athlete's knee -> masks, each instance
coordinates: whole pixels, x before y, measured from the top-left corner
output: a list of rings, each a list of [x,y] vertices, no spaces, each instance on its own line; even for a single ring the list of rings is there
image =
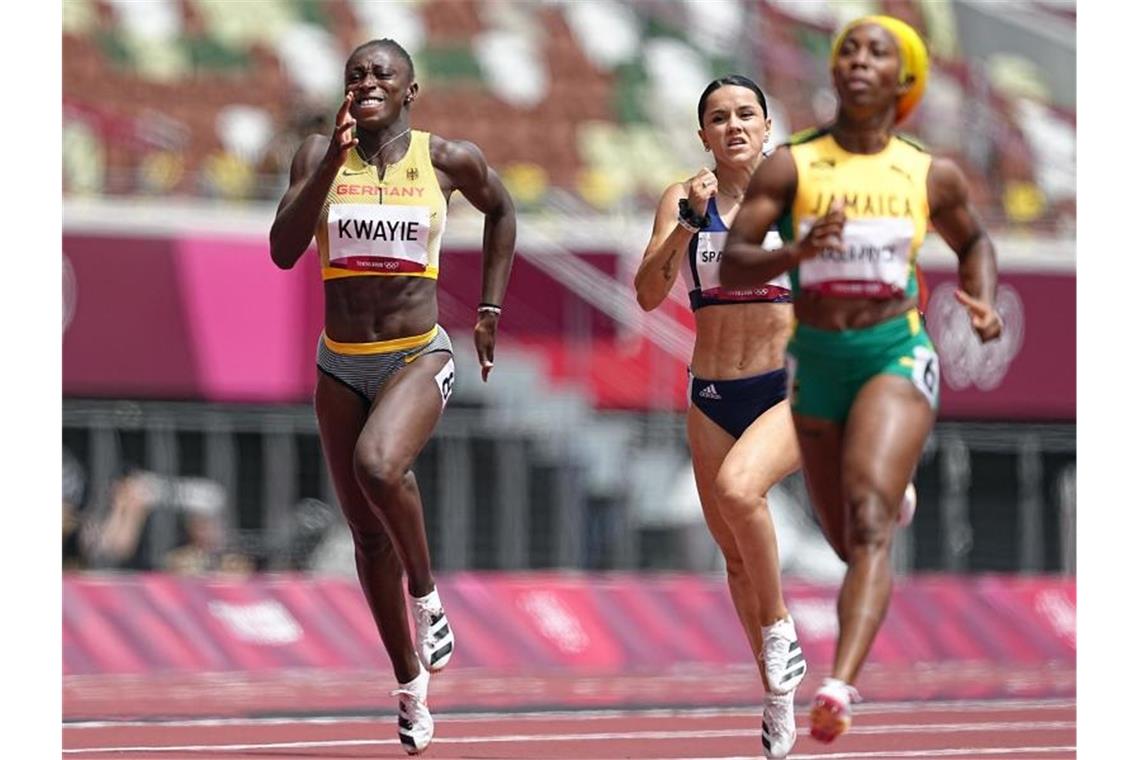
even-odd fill
[[[367,493],[384,492],[398,488],[402,485],[408,471],[406,464],[371,447],[357,446],[353,456],[354,472],[358,483]]]
[[[848,527],[846,539],[848,551],[884,551],[890,546],[894,522],[885,498],[877,490],[865,489],[848,498]]]
[[[716,498],[722,515],[730,524],[735,525],[759,516],[767,517],[767,484],[757,480],[755,473],[743,472],[730,467],[721,467],[714,484]]]

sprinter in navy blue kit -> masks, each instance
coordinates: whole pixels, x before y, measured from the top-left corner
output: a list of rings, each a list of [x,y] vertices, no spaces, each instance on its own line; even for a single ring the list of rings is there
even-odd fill
[[[806,672],[806,663],[782,593],[776,536],[767,504],[767,490],[800,466],[799,451],[786,396],[785,347],[793,328],[789,286],[785,276],[756,287],[729,289],[720,284],[719,270],[724,241],[754,169],[760,164],[770,125],[765,97],[759,87],[747,77],[732,75],[711,82],[698,103],[699,137],[714,159],[714,170],[704,168],[686,182],[667,187],[657,209],[653,231],[634,282],[640,307],[651,311],[664,301],[680,272],[684,277],[696,323],[696,339],[691,364],[690,406],[687,413],[687,432],[696,482],[707,525],[725,557],[730,593],[767,687],[760,738],[766,758],[784,758],[795,742],[794,692]],[[772,245],[780,247],[779,234],[772,232]]]

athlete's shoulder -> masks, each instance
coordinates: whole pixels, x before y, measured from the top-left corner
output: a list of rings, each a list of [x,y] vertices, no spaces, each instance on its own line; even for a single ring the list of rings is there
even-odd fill
[[[474,142],[448,139],[435,134],[430,134],[429,153],[431,164],[453,178],[471,180],[485,178],[488,168],[486,159],[480,148]]]
[[[483,155],[481,150],[475,143],[460,139],[449,139],[434,133],[420,132],[427,137],[431,156],[434,162],[437,158],[444,161],[451,160],[460,160],[477,156],[482,159]]]
[[[817,127],[817,126],[799,131],[790,136],[783,145],[791,147],[807,144],[825,137],[829,135],[831,131],[830,126]]]

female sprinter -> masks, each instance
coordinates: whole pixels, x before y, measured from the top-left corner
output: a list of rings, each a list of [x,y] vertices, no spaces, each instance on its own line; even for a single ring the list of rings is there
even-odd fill
[[[358,575],[398,681],[398,736],[409,755],[424,751],[433,737],[434,725],[427,707],[428,673],[442,669],[453,653],[454,641],[433,579],[418,488],[411,467],[441,415],[455,382],[451,340],[437,322],[437,283],[440,242],[450,196],[457,189],[485,215],[482,298],[473,335],[485,382],[493,365],[496,331],[513,255],[516,223],[512,200],[476,146],[410,129],[410,110],[419,92],[410,55],[396,41],[372,40],[353,51],[345,66],[345,95],[331,137],[312,135],[299,148],[270,235],[272,261],[284,270],[293,267],[316,235],[325,294],[325,330],[318,343],[315,406],[324,453],[355,544]],[[401,578],[405,571],[416,631],[414,644],[408,627]]]
[[[665,298],[682,271],[696,322],[687,430],[697,488],[707,524],[725,557],[730,593],[766,685],[761,741],[767,758],[785,758],[796,738],[793,704],[794,691],[806,673],[806,663],[782,595],[776,537],[766,498],[769,488],[800,466],[799,454],[786,397],[784,350],[793,325],[787,276],[758,286],[734,289],[722,287],[718,272],[725,235],[737,212],[750,176],[760,161],[770,125],[765,97],[759,87],[747,77],[732,75],[711,82],[698,100],[698,135],[716,163],[713,171],[704,168],[688,181],[668,186],[660,200],[651,237],[635,279],[638,303],[647,311],[656,308]]]
[[[915,31],[895,18],[878,16],[859,19],[844,29],[834,43],[830,68],[840,104],[834,125],[799,135],[764,161],[753,176],[726,245],[721,277],[734,288],[790,271],[797,325],[787,351],[792,411],[809,489],[827,539],[848,567],[838,598],[839,639],[831,673],[815,696],[811,716],[811,735],[828,743],[849,728],[855,680],[885,614],[892,585],[890,550],[900,501],[935,419],[939,385],[939,361],[919,319],[914,261],[929,221],[959,257],[960,302],[969,310],[975,330],[983,342],[1000,337],[1002,326],[993,306],[996,280],[995,251],[969,203],[964,175],[952,162],[934,158],[894,132],[895,125],[911,112],[921,97],[927,73],[926,49]],[[777,219],[789,223],[784,236],[795,244],[773,252],[761,244]]]

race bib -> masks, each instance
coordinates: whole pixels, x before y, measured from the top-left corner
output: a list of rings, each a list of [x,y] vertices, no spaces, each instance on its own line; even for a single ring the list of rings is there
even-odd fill
[[[937,409],[940,383],[940,371],[938,355],[933,351],[923,346],[915,346],[913,350],[914,363],[911,378],[912,382],[932,406]]]
[[[897,297],[905,293],[911,267],[910,253],[914,232],[913,221],[905,218],[850,219],[845,223],[843,234],[844,247],[840,250],[829,249],[799,264],[799,283],[802,290],[819,292],[826,296],[856,298],[886,298]],[[807,235],[815,218],[809,218],[801,222],[799,234],[801,238]]]
[[[722,285],[720,279],[720,266],[728,231],[699,232],[695,255],[697,272],[701,286],[701,292],[704,297],[725,301],[779,300],[790,297],[790,281],[787,273],[780,274],[762,286],[746,288],[729,288]],[[763,247],[767,250],[777,250],[782,244],[779,233],[770,229],[763,242]]]
[[[330,204],[328,214],[329,267],[360,271],[378,271],[394,273],[420,273],[426,270],[428,262],[428,243],[430,228],[430,209],[425,206],[391,205]]]
[[[453,358],[449,358],[447,362],[434,377],[441,395],[443,407],[445,407],[454,389],[455,375],[455,366]]]

